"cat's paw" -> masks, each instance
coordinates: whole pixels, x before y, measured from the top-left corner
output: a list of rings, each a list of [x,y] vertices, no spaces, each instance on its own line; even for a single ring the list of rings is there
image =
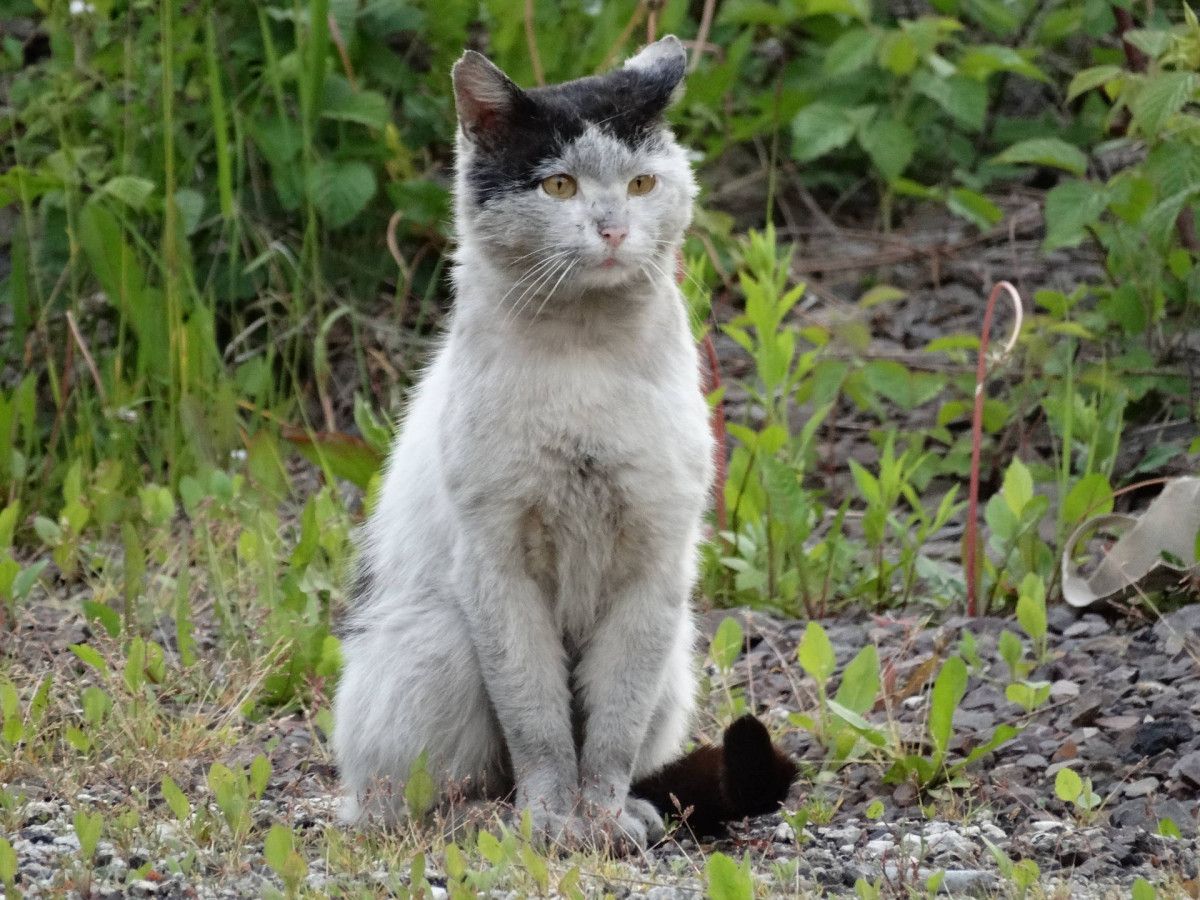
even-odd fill
[[[658,842],[666,835],[662,816],[659,812],[649,801],[633,796],[628,796],[625,802],[625,813],[642,824],[645,830],[647,842],[652,845]]]
[[[564,812],[553,809],[543,804],[534,803],[527,807],[514,810],[513,827],[519,830],[523,827],[525,816],[528,815],[531,825],[531,839],[540,850],[556,850],[563,852],[583,846],[588,841],[590,830],[588,822],[574,812]]]
[[[657,840],[663,833],[662,825],[650,805],[634,798],[628,798],[623,804],[587,802],[583,804],[588,831],[586,842],[589,849],[615,856],[625,856],[645,850],[649,844]]]

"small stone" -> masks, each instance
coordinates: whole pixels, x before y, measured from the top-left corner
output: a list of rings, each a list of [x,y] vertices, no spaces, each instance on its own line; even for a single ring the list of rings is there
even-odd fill
[[[145,897],[156,896],[159,891],[159,885],[148,880],[140,879],[131,883],[128,887],[129,895],[135,897]]]
[[[1061,634],[1079,619],[1076,609],[1065,604],[1056,604],[1048,607],[1047,612],[1047,624],[1050,631]]]
[[[976,894],[993,890],[995,886],[995,876],[985,870],[971,869],[944,869],[940,892],[957,896]]]
[[[1076,727],[1093,725],[1106,704],[1106,698],[1092,693],[1081,698],[1073,707],[1070,720],[1071,725]]]
[[[880,857],[894,850],[895,844],[893,840],[889,838],[878,838],[867,842],[864,848],[864,853],[869,856],[876,857]]]
[[[1137,716],[1125,715],[1117,715],[1104,717],[1096,719],[1096,724],[1102,728],[1113,731],[1124,731],[1134,728],[1138,725],[1140,720]]]
[[[1056,701],[1062,701],[1078,697],[1080,693],[1080,687],[1076,682],[1063,679],[1052,683],[1050,689],[1050,699]]]
[[[1127,758],[1131,760],[1156,756],[1165,750],[1174,748],[1192,739],[1195,730],[1183,720],[1161,720],[1142,724],[1132,734],[1129,740]]]
[[[80,843],[78,837],[73,833],[68,833],[55,837],[52,843],[58,849],[63,852],[73,852],[80,850]]]
[[[56,836],[54,830],[44,825],[34,825],[25,827],[21,831],[21,836],[35,844],[52,844]]]
[[[1147,777],[1138,780],[1126,785],[1124,789],[1124,796],[1131,798],[1137,798],[1147,796],[1155,791],[1159,785],[1158,779],[1153,777]]]
[[[912,785],[906,782],[898,786],[893,793],[892,799],[898,806],[903,807],[911,805],[917,799],[917,791]]]
[[[1038,820],[1030,823],[1030,829],[1035,832],[1047,832],[1060,830],[1064,827],[1062,822],[1055,820]]]
[[[23,809],[24,825],[44,824],[54,817],[58,811],[57,805],[46,801],[35,801],[27,804]]]
[[[840,845],[857,843],[862,834],[862,829],[852,825],[847,825],[840,827],[832,827],[821,829],[819,833],[827,839]]]
[[[1027,753],[1016,760],[1015,765],[1028,769],[1036,769],[1038,770],[1045,769],[1049,764],[1046,758],[1039,754]]]
[[[786,822],[780,822],[775,828],[772,834],[772,840],[777,843],[794,843],[794,832],[791,825]]]
[[[1200,788],[1200,749],[1186,754],[1179,759],[1170,770],[1170,777],[1180,779],[1194,788]]]

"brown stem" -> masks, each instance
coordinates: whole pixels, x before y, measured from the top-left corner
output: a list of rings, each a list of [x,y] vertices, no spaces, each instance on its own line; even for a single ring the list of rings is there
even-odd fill
[[[702,55],[707,44],[707,39],[713,22],[715,10],[715,0],[705,0],[698,31],[695,40],[695,44],[692,57],[689,64],[689,71],[695,71],[699,64]]]
[[[525,0],[524,9],[524,28],[526,41],[535,80],[540,87],[546,84],[544,71],[539,54],[534,26],[534,0]]]

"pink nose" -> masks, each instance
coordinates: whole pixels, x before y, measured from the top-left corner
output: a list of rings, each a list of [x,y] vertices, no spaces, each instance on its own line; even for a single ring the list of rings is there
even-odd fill
[[[628,228],[621,226],[605,226],[600,229],[600,235],[607,245],[612,249],[617,249],[626,238],[628,234]]]

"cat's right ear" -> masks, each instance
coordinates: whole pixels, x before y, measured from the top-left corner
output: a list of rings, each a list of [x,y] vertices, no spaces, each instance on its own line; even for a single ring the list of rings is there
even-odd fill
[[[452,76],[458,117],[464,132],[468,137],[477,140],[494,134],[501,129],[512,113],[521,95],[521,90],[505,73],[477,51],[467,50],[452,68]]]

